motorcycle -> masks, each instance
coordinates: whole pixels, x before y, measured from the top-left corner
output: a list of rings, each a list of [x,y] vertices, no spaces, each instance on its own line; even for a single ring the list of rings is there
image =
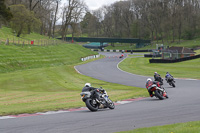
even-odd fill
[[[123,53],[120,57],[119,55],[119,58],[123,58],[124,56],[124,55]]]
[[[109,96],[100,91],[97,93],[100,97],[102,99],[98,100],[98,99],[93,97],[91,93],[92,92],[86,91],[88,92],[81,92],[80,94],[83,102],[85,102],[86,106],[89,110],[93,112],[98,110],[99,109],[107,108],[114,109],[115,107],[114,103],[109,97]]]
[[[166,78],[167,84],[168,82],[170,86],[175,87],[175,82],[174,78],[170,76],[171,77],[168,77]]]
[[[168,98],[168,97],[167,93],[163,87],[159,86],[159,87],[155,84],[151,85],[148,89],[149,90],[152,92],[153,96],[154,96],[160,99],[161,100],[165,99],[163,98]]]

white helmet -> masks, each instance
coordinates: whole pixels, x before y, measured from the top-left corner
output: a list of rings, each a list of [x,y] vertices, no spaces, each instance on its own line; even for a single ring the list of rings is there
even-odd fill
[[[152,81],[152,79],[150,78],[148,78],[147,81]]]
[[[154,72],[154,74],[157,74],[157,72]]]
[[[91,84],[90,83],[86,83],[85,86],[86,87],[91,87]]]

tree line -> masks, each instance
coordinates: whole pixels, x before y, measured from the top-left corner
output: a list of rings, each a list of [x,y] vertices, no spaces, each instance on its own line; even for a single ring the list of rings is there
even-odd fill
[[[173,42],[178,39],[179,41],[182,39],[192,39],[200,35],[200,15],[199,0],[127,0],[115,2],[111,5],[106,5],[94,11],[90,11],[84,1],[85,0],[65,0],[64,4],[59,0],[0,0],[0,25],[5,24],[10,26],[18,37],[22,34],[29,34],[32,32],[37,32],[42,35],[46,35],[50,37],[60,36],[64,39],[67,34],[72,34],[72,37],[77,36],[100,37],[132,38],[136,38],[156,40],[162,40],[162,42]],[[58,25],[58,19],[60,22]]]
[[[68,33],[68,29],[70,26],[70,32],[75,33],[73,32],[78,31],[77,28],[78,23],[79,23],[82,16],[87,9],[87,7],[83,1],[79,0],[65,0],[65,1],[64,5],[60,0],[0,0],[0,28],[2,25],[6,25],[12,28],[14,35],[15,33],[17,37],[19,37],[23,34],[29,34],[32,32],[36,32],[41,34],[42,35],[46,35],[50,37],[61,36],[64,38],[67,34]],[[60,20],[62,20],[61,24],[56,24],[60,18]],[[10,17],[6,17],[8,16],[9,13]]]
[[[83,33],[87,33],[91,36],[100,37],[102,36],[105,37],[134,38],[139,38],[155,40],[162,40],[162,42],[169,42],[167,43],[174,42],[177,38],[180,42],[181,39],[192,39],[200,35],[200,15],[199,0],[129,0],[117,2],[109,6],[105,6],[95,11],[91,12],[87,12],[81,24],[82,29]]]

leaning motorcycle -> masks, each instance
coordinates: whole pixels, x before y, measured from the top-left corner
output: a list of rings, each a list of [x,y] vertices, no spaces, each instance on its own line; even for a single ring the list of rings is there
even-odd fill
[[[156,84],[154,84],[147,89],[150,90],[152,92],[153,96],[154,96],[160,99],[161,100],[165,99],[163,98],[168,98],[167,92],[166,92],[164,88],[160,86],[159,88]]]
[[[175,87],[175,82],[174,78],[170,76],[171,77],[167,77],[166,82],[167,80],[167,84],[168,82],[170,86]]]
[[[88,92],[81,92],[80,94],[83,102],[85,102],[86,106],[89,110],[93,112],[98,110],[99,109],[107,108],[114,109],[115,107],[114,103],[109,97],[109,96],[98,90],[96,90],[100,92],[96,93],[99,95],[101,99],[99,101],[98,99],[93,97],[91,93],[92,92],[86,91]]]

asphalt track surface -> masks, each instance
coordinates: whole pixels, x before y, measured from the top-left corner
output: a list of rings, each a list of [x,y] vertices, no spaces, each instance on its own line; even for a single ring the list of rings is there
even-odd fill
[[[153,98],[148,97],[138,101],[134,101],[130,103],[126,104],[117,105],[115,109],[113,110],[106,109],[95,112],[91,112],[88,110],[83,110],[63,113],[44,115],[33,116],[25,117],[21,117],[14,119],[0,119],[0,133],[109,133],[114,132],[131,130],[136,128],[170,124],[192,121],[200,121],[200,80],[184,79],[176,79],[176,88],[172,88],[164,81],[164,86],[169,95],[169,99],[160,100]],[[124,59],[115,58],[121,53],[100,53],[106,55],[106,58],[94,61],[80,66],[76,66],[76,68],[80,73],[102,80],[114,83],[117,83],[131,86],[135,86],[144,88],[146,80],[148,77],[131,74],[122,71],[118,69],[117,64]]]

